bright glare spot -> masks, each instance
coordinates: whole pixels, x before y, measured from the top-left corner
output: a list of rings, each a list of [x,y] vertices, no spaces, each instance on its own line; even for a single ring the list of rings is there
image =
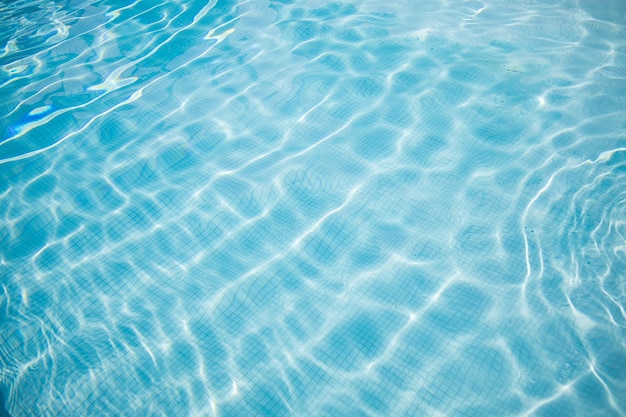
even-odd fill
[[[413,32],[413,36],[419,40],[420,42],[424,42],[432,31],[431,29],[423,29],[421,30],[420,30]]]
[[[539,103],[539,107],[544,107],[546,103],[546,101],[544,96],[539,96],[537,99]]]
[[[49,105],[44,105],[46,106],[41,106],[34,109],[29,112],[29,115],[34,116],[38,115],[43,114],[51,110],[53,108]]]

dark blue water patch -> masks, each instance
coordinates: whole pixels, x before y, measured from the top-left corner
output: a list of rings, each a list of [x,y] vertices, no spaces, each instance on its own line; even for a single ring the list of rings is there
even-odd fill
[[[11,417],[10,413],[8,412],[7,407],[6,400],[4,396],[3,389],[0,389],[0,417]]]

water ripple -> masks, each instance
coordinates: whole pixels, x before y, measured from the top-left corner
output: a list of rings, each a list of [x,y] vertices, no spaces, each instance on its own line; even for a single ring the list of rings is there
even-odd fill
[[[0,111],[0,388],[11,416],[118,415],[225,416],[249,415],[445,416],[625,415],[626,303],[622,270],[626,270],[626,167],[623,24],[618,8],[558,2],[434,0],[430,2],[220,1],[119,2],[95,0],[62,6],[47,2],[14,2],[0,7]]]

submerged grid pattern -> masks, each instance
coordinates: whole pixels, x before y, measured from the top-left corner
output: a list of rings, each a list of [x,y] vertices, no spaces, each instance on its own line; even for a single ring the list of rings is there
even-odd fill
[[[625,106],[614,92],[624,86],[623,11],[618,3],[581,4],[581,9],[504,1],[407,3],[221,2],[95,3],[73,10],[42,3],[5,5],[0,14],[4,20],[1,90],[0,193],[0,400],[9,416],[135,415],[140,416],[618,416],[626,414],[624,259],[623,243],[625,142],[623,131]]]

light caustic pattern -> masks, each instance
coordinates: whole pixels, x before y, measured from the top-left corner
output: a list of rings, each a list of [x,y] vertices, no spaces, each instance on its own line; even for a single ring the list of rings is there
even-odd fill
[[[620,1],[363,1],[352,4],[321,1],[140,1],[0,2],[0,398],[9,416],[626,416],[626,100],[625,10]]]

